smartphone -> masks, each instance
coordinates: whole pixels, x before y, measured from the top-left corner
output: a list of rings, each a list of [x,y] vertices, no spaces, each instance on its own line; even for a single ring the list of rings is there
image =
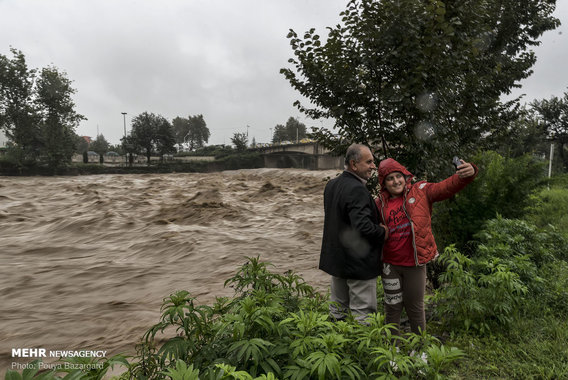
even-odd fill
[[[460,159],[456,156],[454,156],[452,160],[452,162],[456,169],[457,171],[458,166],[462,164]]]

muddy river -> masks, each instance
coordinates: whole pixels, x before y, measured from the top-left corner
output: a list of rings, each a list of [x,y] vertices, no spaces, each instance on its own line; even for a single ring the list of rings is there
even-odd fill
[[[118,353],[132,354],[134,346],[150,326],[157,322],[162,299],[178,289],[188,290],[201,303],[212,303],[217,296],[232,296],[232,289],[223,287],[224,281],[235,273],[247,256],[256,256],[275,265],[273,271],[282,272],[291,269],[302,275],[308,283],[323,291],[327,288],[328,276],[317,269],[323,224],[323,189],[327,178],[334,177],[337,171],[310,171],[291,169],[254,169],[205,174],[106,175],[69,177],[0,177],[0,377],[15,363],[24,363],[33,359],[12,359],[12,348],[43,348],[49,350],[105,350],[108,356]]]

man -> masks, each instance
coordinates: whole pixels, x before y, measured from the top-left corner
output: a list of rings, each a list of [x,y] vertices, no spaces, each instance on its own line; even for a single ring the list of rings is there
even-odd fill
[[[378,212],[375,203],[365,185],[376,168],[372,154],[368,147],[360,144],[352,144],[347,150],[345,158],[345,170],[341,175],[329,181],[324,190],[324,209],[325,213],[323,237],[319,268],[331,275],[331,298],[330,315],[338,321],[346,318],[348,311],[359,321],[363,321],[368,314],[377,312],[376,282],[381,270],[381,252],[383,241],[388,237],[386,228],[379,224]]]

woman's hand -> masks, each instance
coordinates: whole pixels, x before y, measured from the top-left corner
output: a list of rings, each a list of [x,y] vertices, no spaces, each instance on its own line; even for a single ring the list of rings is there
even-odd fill
[[[462,164],[457,167],[457,173],[460,178],[467,178],[472,176],[475,174],[475,170],[473,166],[469,163],[465,162],[464,160],[460,160]]]

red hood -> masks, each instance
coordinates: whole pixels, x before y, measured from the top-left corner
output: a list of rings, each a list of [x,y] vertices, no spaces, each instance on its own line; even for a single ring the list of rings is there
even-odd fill
[[[384,183],[385,178],[390,174],[394,172],[400,172],[406,176],[406,181],[408,185],[413,177],[413,174],[408,171],[405,167],[395,160],[391,158],[386,159],[381,161],[378,168],[379,184],[383,190],[385,188]]]

